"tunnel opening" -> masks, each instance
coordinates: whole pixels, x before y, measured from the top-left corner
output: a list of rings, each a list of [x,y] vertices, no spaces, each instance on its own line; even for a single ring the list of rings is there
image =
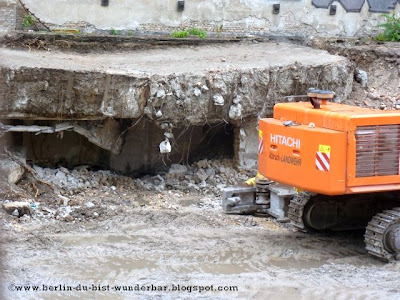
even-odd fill
[[[216,123],[193,126],[186,131],[186,134],[183,138],[184,141],[181,153],[186,156],[181,159],[186,165],[204,159],[222,159],[226,158],[230,159],[234,159],[234,126],[229,123],[221,122],[223,123]],[[177,139],[177,143],[179,144],[179,139]]]
[[[54,134],[44,134],[36,135],[33,133],[23,133],[23,148],[25,149],[27,162],[39,165],[45,167],[65,167],[69,169],[72,169],[78,166],[87,165],[92,168],[99,169],[109,169],[109,159],[110,155],[108,151],[99,147],[88,141],[87,138],[75,132],[64,131],[66,132]]]
[[[144,118],[139,120],[123,120],[119,133],[112,135],[111,140],[122,139],[122,145],[120,153],[113,153],[89,141],[87,137],[76,132],[67,130],[54,133],[22,132],[10,132],[6,134],[7,143],[13,150],[22,154],[29,165],[36,165],[41,167],[54,168],[64,167],[70,169],[82,166],[86,166],[92,170],[109,170],[119,174],[135,177],[167,173],[172,164],[190,165],[194,162],[205,159],[234,159],[235,128],[233,124],[223,122],[200,125],[177,126],[170,130],[171,138],[171,152],[164,154],[160,153],[159,143],[165,140],[165,131],[153,121]],[[22,126],[54,126],[55,121],[36,121],[10,120],[5,125]],[[136,124],[130,127],[129,124]]]
[[[136,125],[128,131],[125,136],[121,154],[111,154],[110,165],[111,170],[115,171],[122,174],[138,177],[145,175],[154,175],[167,172],[172,164],[178,164],[189,165],[196,161],[203,159],[209,159],[234,158],[234,126],[228,122],[199,125],[175,126],[168,134],[171,147],[171,153],[160,154],[160,143],[165,140],[166,132],[150,120],[146,119],[131,122]]]

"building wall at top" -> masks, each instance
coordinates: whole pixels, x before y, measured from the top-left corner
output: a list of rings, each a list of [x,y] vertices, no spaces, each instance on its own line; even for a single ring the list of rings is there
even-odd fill
[[[184,11],[178,11],[177,0],[80,0],[23,0],[27,7],[44,22],[51,24],[53,28],[68,27],[78,27],[87,32],[115,29],[116,30],[136,30],[140,32],[169,32],[190,27],[201,27],[210,32],[223,33],[247,34],[251,33],[287,35],[334,35],[353,36],[370,34],[378,31],[376,25],[383,21],[381,14],[393,10],[400,13],[400,0],[184,0]],[[273,13],[273,4],[280,4],[279,13]],[[332,5],[336,7],[336,14],[330,15]],[[108,2],[108,6],[101,6],[102,2]],[[0,0],[0,2],[13,2],[12,0]]]
[[[16,25],[16,1],[14,0],[0,0],[0,33],[15,29]]]

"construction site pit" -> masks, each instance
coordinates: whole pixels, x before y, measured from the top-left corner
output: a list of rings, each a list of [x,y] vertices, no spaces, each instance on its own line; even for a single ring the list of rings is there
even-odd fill
[[[311,87],[335,91],[337,102],[384,109],[400,109],[400,47],[389,43],[384,45],[361,39],[282,39],[252,38],[217,40],[138,39],[134,42],[108,37],[82,37],[82,42],[64,35],[14,33],[2,37],[0,44],[0,191],[2,247],[2,299],[140,299],[269,299],[338,299],[396,299],[400,298],[399,263],[384,263],[368,256],[364,248],[363,231],[356,231],[307,234],[296,231],[289,223],[280,223],[269,216],[225,215],[221,207],[221,190],[228,186],[242,184],[257,173],[258,140],[258,119],[271,116],[275,103],[296,101]],[[39,291],[17,291],[14,286],[41,286]],[[222,286],[224,291],[192,289],[196,287]],[[88,290],[64,290],[65,286],[80,286],[92,287]],[[116,286],[133,287],[119,291]]]

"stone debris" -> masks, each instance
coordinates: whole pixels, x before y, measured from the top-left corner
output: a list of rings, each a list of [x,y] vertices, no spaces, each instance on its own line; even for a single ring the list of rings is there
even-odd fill
[[[13,202],[6,202],[2,204],[2,208],[9,214],[14,216],[18,216],[20,217],[26,214],[31,215],[30,203],[28,202],[17,201]]]
[[[234,103],[231,107],[230,105],[229,114],[229,118],[235,120],[240,120],[242,115],[242,105],[239,103],[235,104]]]
[[[237,104],[241,103],[242,97],[239,95],[233,99],[233,103],[236,104]]]
[[[162,118],[163,115],[161,110],[158,110],[156,113],[156,117],[158,118]]]
[[[152,118],[152,109],[148,106],[147,105],[144,109],[144,115],[149,116],[147,117]]]
[[[188,167],[184,165],[178,164],[172,164],[168,172],[165,176],[168,183],[169,182],[175,180],[183,180],[188,170]]]
[[[94,207],[96,205],[92,202],[86,202],[85,205],[85,207],[90,208]]]
[[[164,136],[169,139],[173,139],[174,137],[173,133],[167,132],[166,133],[165,131]]]
[[[166,187],[175,188],[180,190],[199,191],[203,191],[219,197],[221,189],[228,185],[234,185],[243,182],[253,175],[245,172],[242,170],[237,170],[231,161],[225,160],[209,160],[205,159],[194,163],[189,166],[176,164],[171,166],[168,172],[165,176],[166,180]]]
[[[400,109],[400,93],[392,93],[379,91],[377,88],[372,87],[364,91],[365,95],[365,100],[360,103],[358,101],[354,101],[354,105],[360,105],[375,109],[396,110]]]
[[[193,178],[195,182],[196,183],[200,183],[205,182],[206,179],[207,181],[208,176],[205,171],[204,169],[198,169],[198,170],[195,174]]]
[[[196,87],[194,90],[194,94],[197,98],[198,97],[201,95],[201,90],[200,89]]]
[[[5,159],[0,159],[0,176],[5,176],[3,177],[7,178],[8,182],[14,184],[18,183],[22,178],[25,172],[22,166],[21,166],[16,162],[13,161],[9,159],[3,158]]]
[[[366,88],[368,84],[368,76],[366,71],[362,70],[357,68],[356,70],[355,68],[355,80],[359,83],[360,83],[362,87]]]
[[[32,168],[36,171],[38,178],[50,183],[59,190],[71,195],[83,190],[90,188],[99,188],[106,187],[108,190],[119,177],[123,178],[125,177],[114,174],[110,171],[103,170],[97,171],[88,171],[89,166],[79,166],[71,170],[64,168],[53,169],[51,168],[45,168],[35,165]],[[70,200],[64,195],[58,195],[63,203]]]
[[[32,166],[37,173],[38,178],[50,183],[60,192],[57,196],[59,204],[66,207],[83,205],[88,208],[92,208],[95,204],[91,202],[81,202],[71,196],[93,189],[103,191],[106,193],[116,193],[120,192],[122,186],[135,190],[163,191],[167,189],[172,189],[192,191],[198,191],[202,190],[217,196],[220,194],[220,191],[224,186],[237,184],[246,180],[253,175],[250,171],[237,170],[233,161],[228,159],[218,160],[203,159],[189,165],[179,164],[172,164],[168,171],[154,176],[147,175],[136,179],[112,173],[111,171],[105,170],[91,171],[88,166],[79,166],[71,170],[62,167],[57,169],[45,168],[36,165]]]
[[[141,200],[141,194],[150,192],[155,195],[150,198],[163,208],[178,210],[182,208],[176,200],[191,194],[201,195],[202,201],[192,204],[200,209],[209,208],[217,210],[221,209],[219,197],[222,189],[228,185],[236,185],[243,182],[253,175],[250,171],[236,170],[234,161],[228,159],[216,160],[203,159],[189,165],[179,164],[172,164],[168,171],[164,171],[154,176],[147,175],[139,178],[133,178],[119,175],[103,170],[92,171],[89,166],[80,166],[73,169],[60,168],[54,169],[32,165],[37,177],[53,185],[55,193],[50,192],[42,194],[33,202],[3,202],[3,209],[10,215],[18,216],[19,223],[32,219],[55,220],[66,222],[78,222],[84,220],[103,218],[120,213],[124,205],[136,207],[144,207],[149,204]],[[20,218],[25,215],[30,215],[23,219]]]
[[[202,85],[201,90],[204,92],[208,91],[209,89],[206,85]]]
[[[68,206],[70,199],[67,197],[60,195],[57,196],[62,200],[62,205],[64,206]]]
[[[157,91],[156,96],[158,98],[165,98],[166,95],[165,90],[161,89]]]
[[[223,95],[217,94],[213,96],[214,105],[219,106],[223,106],[224,104],[224,98],[221,96]]]

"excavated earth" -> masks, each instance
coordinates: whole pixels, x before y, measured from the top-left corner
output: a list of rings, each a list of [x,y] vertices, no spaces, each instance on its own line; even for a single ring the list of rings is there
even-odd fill
[[[12,184],[0,173],[0,206],[18,200],[28,203],[30,213],[12,215],[0,209],[2,262],[0,299],[7,299],[319,299],[400,299],[399,263],[384,263],[368,255],[364,249],[363,231],[337,232],[306,234],[266,216],[227,215],[222,212],[220,192],[224,186],[239,184],[255,174],[255,170],[243,171],[234,159],[205,159],[188,164],[172,165],[168,172],[136,178],[118,175],[108,170],[97,170],[88,166],[50,168],[23,162],[19,180]],[[339,100],[366,106],[379,106],[382,101],[395,107],[398,91],[398,62],[386,61],[382,56],[370,61],[377,66],[358,65],[355,54],[344,57],[308,47],[280,42],[258,43],[241,43],[158,47],[108,53],[92,51],[88,53],[63,52],[46,44],[30,46],[31,50],[0,48],[0,113],[3,119],[70,119],[138,118],[142,116],[155,123],[196,124],[224,119],[241,128],[245,119],[269,115],[275,102],[292,100],[282,96],[301,94],[310,86],[335,90]],[[363,87],[352,79],[357,67],[368,71],[371,86]],[[229,119],[229,110],[239,96],[243,109],[238,119]],[[234,287],[229,291],[195,291],[194,287],[212,286]],[[388,64],[395,67],[390,68],[391,88],[382,87],[387,77],[382,75]],[[222,106],[215,106],[214,97],[217,93],[225,100]],[[166,291],[152,290],[152,286],[167,286]],[[118,286],[129,288],[133,291],[117,291]],[[367,99],[348,98],[363,94]],[[1,155],[2,160],[10,160],[6,153]],[[372,56],[370,47],[363,52]],[[39,291],[32,291],[32,286],[39,286]],[[17,291],[20,286],[30,291]],[[145,286],[150,290],[134,290]],[[162,117],[155,116],[160,109]],[[68,285],[74,289],[66,292]],[[81,290],[87,285],[91,290]],[[173,290],[179,285],[180,291]]]

